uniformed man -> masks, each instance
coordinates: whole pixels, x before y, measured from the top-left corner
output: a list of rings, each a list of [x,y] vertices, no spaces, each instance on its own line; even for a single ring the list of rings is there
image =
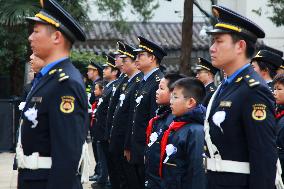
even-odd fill
[[[273,91],[273,87],[272,82],[273,78],[276,76],[277,72],[281,65],[283,60],[282,59],[279,55],[267,50],[260,50],[256,55],[251,61],[252,66],[257,73],[265,80],[269,87],[271,91]]]
[[[132,127],[130,135],[130,149],[126,149],[126,155],[135,168],[139,182],[137,185],[137,189],[144,188],[145,180],[144,157],[144,153],[146,142],[146,128],[150,119],[156,115],[157,106],[155,96],[156,91],[158,88],[159,82],[163,76],[162,72],[159,69],[159,65],[164,56],[166,56],[166,52],[162,48],[156,44],[142,37],[138,37],[139,42],[140,40],[139,48],[134,50],[137,52],[136,65],[137,67],[144,75],[139,87],[135,95],[135,101],[132,102],[134,107],[134,112],[132,118]]]
[[[213,43],[210,49],[210,53],[213,66],[223,70],[227,75],[227,77],[213,95],[208,105],[206,119],[204,126],[205,134],[205,140],[207,144],[207,159],[206,163],[209,189],[229,188],[240,189],[271,189],[275,187],[275,181],[277,154],[275,139],[274,99],[268,87],[263,79],[255,72],[250,64],[250,59],[253,55],[257,38],[265,38],[265,33],[261,28],[248,19],[231,10],[221,6],[213,5],[212,11],[218,22],[208,33],[212,35]]]
[[[33,17],[26,18],[34,24],[32,33],[29,37],[29,41],[32,48],[33,54],[43,60],[44,66],[36,77],[31,90],[27,97],[25,106],[22,112],[18,143],[16,150],[16,156],[19,169],[18,172],[18,189],[35,189],[44,188],[53,189],[57,188],[64,189],[82,189],[78,167],[82,152],[85,150],[86,145],[83,146],[86,138],[88,117],[87,108],[87,97],[85,91],[85,87],[80,73],[72,64],[69,58],[72,45],[75,41],[85,41],[86,37],[81,27],[65,9],[54,0],[42,0],[41,5],[42,9]]]
[[[206,95],[204,99],[202,104],[206,107],[211,97],[215,91],[216,89],[216,87],[214,83],[214,79],[215,75],[219,70],[212,65],[212,63],[207,60],[203,58],[199,57],[198,60],[198,62],[196,68],[197,73],[196,77],[204,84],[206,91]]]
[[[88,94],[89,116],[91,120],[92,112],[92,106],[97,100],[98,102],[98,98],[95,97],[94,91],[96,83],[102,80],[103,74],[103,67],[99,64],[91,60],[89,65],[87,67],[87,73],[88,79],[92,81],[92,84],[90,92],[89,94]],[[96,160],[96,165],[94,170],[94,174],[88,179],[91,181],[95,181],[98,177],[100,170],[100,166],[97,155],[97,151],[96,147],[97,142],[94,137],[94,127],[92,124],[88,124],[90,125],[90,128],[89,128],[92,141],[92,146],[95,162]]]
[[[142,75],[135,65],[136,54],[133,50],[134,48],[124,43],[124,51],[121,52],[123,53],[121,56],[123,64],[122,66],[122,70],[127,76],[127,82],[122,84],[122,86],[119,90],[119,97],[114,111],[112,125],[110,131],[110,144],[109,148],[111,156],[111,160],[112,174],[113,179],[112,183],[112,189],[122,189],[127,188],[131,189],[136,187],[136,183],[135,173],[132,166],[125,160],[124,155],[124,149],[125,139],[128,129],[131,128],[130,119],[129,119],[132,115],[133,111],[130,110],[130,104],[133,99],[134,101],[134,93],[139,85]]]
[[[95,188],[99,185],[100,186],[104,186],[107,184],[108,178],[108,169],[107,164],[109,156],[108,149],[108,143],[107,139],[105,135],[107,129],[106,125],[108,108],[109,106],[109,102],[113,91],[113,87],[116,83],[117,82],[117,78],[120,74],[118,69],[115,66],[115,59],[112,57],[108,55],[107,58],[107,62],[104,66],[103,75],[104,80],[108,82],[106,86],[104,87],[102,96],[99,100],[95,114],[94,135],[95,140],[97,140],[97,145],[98,159],[100,163],[101,167],[101,171],[100,174],[96,180],[92,185],[93,188]]]

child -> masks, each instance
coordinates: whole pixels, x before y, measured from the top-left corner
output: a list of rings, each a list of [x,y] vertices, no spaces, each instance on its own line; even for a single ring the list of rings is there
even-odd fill
[[[176,73],[169,73],[164,76],[160,81],[158,90],[156,92],[156,103],[160,106],[157,112],[157,116],[151,119],[147,128],[146,135],[146,144],[147,144],[145,152],[145,167],[147,188],[152,189],[162,189],[161,184],[161,179],[159,175],[160,150],[160,142],[164,132],[168,127],[168,125],[172,122],[173,118],[170,107],[170,91],[171,93],[170,87],[173,83],[179,79],[185,77]]]
[[[283,130],[284,124],[284,74],[278,74],[273,80],[274,91],[274,95],[277,107],[276,112],[276,129],[277,137],[276,142],[278,150],[279,159],[282,167],[282,172],[284,169],[284,128]],[[284,176],[282,173],[282,180],[284,180]]]
[[[183,78],[174,83],[170,101],[172,112],[174,116],[174,121],[170,124],[168,129],[165,131],[161,141],[161,151],[160,168],[159,172],[162,179],[163,189],[201,189],[205,188],[205,174],[203,166],[203,158],[202,158],[204,143],[204,137],[203,124],[206,110],[201,104],[206,92],[202,82],[194,78]]]
[[[96,83],[95,86],[94,91],[93,91],[95,95],[96,98],[93,104],[92,105],[92,110],[91,123],[90,125],[92,129],[93,126],[95,117],[95,113],[99,99],[102,95],[103,87],[103,83],[104,82],[100,81]]]

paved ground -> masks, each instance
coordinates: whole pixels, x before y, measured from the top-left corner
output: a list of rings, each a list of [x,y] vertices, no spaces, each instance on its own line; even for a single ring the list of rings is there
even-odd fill
[[[17,171],[13,171],[13,159],[15,154],[13,153],[0,153],[0,189],[16,189],[17,187]],[[91,167],[91,171],[93,171],[94,170],[95,162],[93,157],[91,145],[89,145],[89,149],[92,166]],[[84,189],[91,189],[91,183],[86,183],[88,184],[84,184]]]

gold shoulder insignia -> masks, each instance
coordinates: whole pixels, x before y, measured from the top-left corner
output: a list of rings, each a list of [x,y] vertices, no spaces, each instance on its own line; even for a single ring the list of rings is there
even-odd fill
[[[49,75],[55,74],[54,73],[58,70],[54,69],[50,71],[49,70]]]
[[[64,70],[61,68],[57,70],[60,72],[62,72]]]
[[[238,78],[237,78],[236,82],[235,80],[236,83],[240,82],[243,78],[244,77],[240,77]]]
[[[61,82],[66,80],[69,79],[69,76],[64,73],[60,73],[58,81]]]
[[[158,83],[161,79],[157,74],[156,76],[156,80]]]
[[[244,79],[249,86],[250,87],[252,88],[259,85],[260,83],[260,82],[256,80],[257,79],[251,77],[248,75],[247,74],[244,78]]]

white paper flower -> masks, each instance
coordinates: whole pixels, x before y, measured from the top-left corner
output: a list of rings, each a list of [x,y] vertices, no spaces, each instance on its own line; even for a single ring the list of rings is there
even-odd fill
[[[140,96],[136,98],[136,101],[138,107],[143,97],[143,95],[140,95]]]
[[[167,156],[163,162],[164,163],[166,163],[171,155],[175,154],[177,152],[177,148],[172,144],[168,144],[166,147],[166,152]]]
[[[18,107],[21,112],[24,108],[26,104],[26,102],[21,102]]]
[[[34,124],[30,127],[35,128],[37,126],[38,122],[36,119],[37,118],[37,114],[38,110],[33,107],[34,108],[29,108],[24,114],[27,118],[27,119],[33,123]]]
[[[116,91],[116,87],[113,87],[112,92],[113,92],[113,96]]]
[[[125,94],[121,94],[119,99],[120,101],[120,106],[121,108],[125,99]]]
[[[151,133],[150,138],[150,143],[148,144],[149,148],[153,143],[157,141],[158,137],[158,135],[155,131],[154,133]]]
[[[103,99],[101,98],[99,98],[99,103],[98,101],[97,107],[100,106],[100,105],[103,101]]]
[[[220,129],[223,134],[223,128],[222,130],[221,123],[225,120],[226,114],[226,112],[224,111],[220,111],[216,112],[213,116],[212,119],[216,126],[217,125]]]

